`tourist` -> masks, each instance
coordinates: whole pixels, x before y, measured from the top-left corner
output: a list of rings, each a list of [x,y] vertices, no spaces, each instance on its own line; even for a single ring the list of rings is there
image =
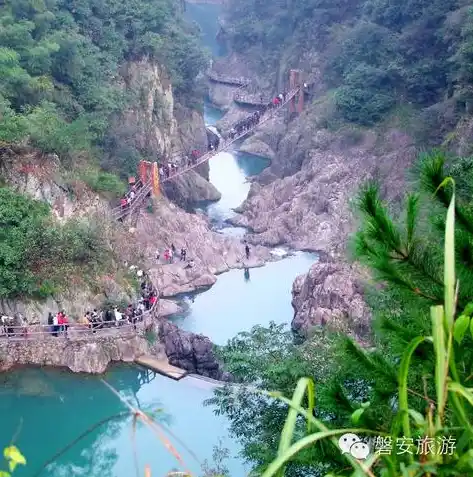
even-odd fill
[[[144,272],[140,269],[136,272],[137,276],[137,277],[141,278],[142,277]]]
[[[135,195],[136,195],[134,191],[132,190],[131,189],[129,196],[130,196],[130,200],[133,201],[135,199]]]
[[[127,204],[127,200],[126,198],[122,198],[120,201],[122,209],[125,209],[126,208],[128,203]]]
[[[284,98],[282,93],[281,92],[278,96],[278,98],[280,101],[281,102],[282,102]]]
[[[153,308],[157,301],[157,296],[153,293],[149,299],[150,308]]]
[[[159,263],[160,257],[160,250],[158,249],[156,249],[155,256],[157,262]]]
[[[88,311],[78,319],[78,324],[82,325],[88,328],[90,328],[90,322],[91,324],[90,316],[90,312]]]
[[[48,316],[47,323],[49,327],[49,331],[53,336],[54,334],[54,317],[51,311],[50,313],[49,311]]]
[[[250,257],[250,248],[248,244],[246,244],[245,247],[246,258],[249,259]]]
[[[287,94],[287,93],[285,90],[283,93],[283,102],[286,102]]]
[[[181,261],[185,261],[186,259],[186,249],[184,248],[181,249],[180,259]]]
[[[118,309],[118,307],[115,307],[114,310],[114,315],[117,327],[120,323],[122,319],[122,315]]]
[[[65,310],[62,310],[58,313],[57,317],[59,330],[64,333],[64,335],[67,339],[68,323],[68,318],[65,312]]]

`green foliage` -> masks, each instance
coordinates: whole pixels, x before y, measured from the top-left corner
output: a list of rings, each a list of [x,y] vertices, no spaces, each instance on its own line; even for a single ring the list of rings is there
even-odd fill
[[[119,179],[119,177],[113,174],[94,169],[90,169],[85,172],[81,176],[85,183],[93,190],[97,192],[108,194],[115,198],[123,196],[127,189],[125,183]]]
[[[49,208],[45,203],[39,202],[13,192],[7,188],[1,186],[0,191],[0,298],[30,297],[37,298],[45,298],[69,285],[71,277],[78,272],[84,276],[94,273],[108,262],[108,256],[99,226],[95,224],[78,220],[66,222],[63,226],[53,223]]]
[[[195,30],[185,23],[178,3],[171,0],[136,0],[125,2],[114,0],[6,0],[0,7],[0,141],[13,142],[29,139],[33,145],[43,151],[56,153],[63,159],[69,159],[80,153],[102,152],[106,165],[106,159],[125,146],[127,137],[122,138],[112,127],[116,119],[132,102],[117,79],[120,67],[127,61],[145,58],[158,61],[169,75],[178,99],[192,98],[196,78],[207,63],[207,58],[201,50]],[[129,165],[119,157],[112,167],[124,175],[128,174]],[[139,152],[132,155],[134,170]]]
[[[400,477],[404,475],[427,475],[421,473],[401,474],[401,466],[432,466],[431,475],[470,476],[469,461],[473,444],[471,396],[468,388],[473,372],[473,312],[473,266],[471,249],[473,229],[472,186],[473,158],[459,158],[450,162],[442,152],[435,151],[421,156],[416,174],[418,194],[407,194],[403,212],[394,214],[383,201],[375,183],[362,187],[358,201],[360,224],[354,243],[354,254],[372,271],[373,287],[367,286],[366,299],[372,309],[373,323],[372,348],[365,349],[347,337],[316,336],[300,348],[280,329],[254,332],[254,341],[247,335],[230,343],[221,353],[229,370],[251,388],[241,392],[230,389],[217,391],[213,402],[231,419],[231,430],[243,443],[245,456],[252,461],[257,469],[267,471],[281,448],[273,432],[283,432],[289,401],[278,402],[267,398],[260,390],[277,390],[273,396],[291,395],[302,374],[315,382],[316,394],[314,415],[309,411],[311,399],[306,397],[291,407],[299,412],[290,445],[279,457],[277,470],[284,464],[286,476],[352,475],[352,470],[336,446],[329,442],[327,429],[339,434],[347,432],[345,428],[368,429],[376,435],[391,435],[395,451],[396,438],[410,435],[415,445],[419,436],[453,435],[459,452],[433,463],[431,459],[422,462],[414,455],[413,464],[405,456],[377,457],[373,475]],[[308,439],[299,447],[294,447],[299,439]],[[456,279],[461,283],[456,294]],[[448,367],[451,380],[446,380]]]
[[[0,470],[0,477],[11,477],[11,473],[14,472],[18,465],[26,465],[26,460],[17,447],[12,444],[4,449],[3,455],[5,460],[8,464],[9,472]]]
[[[470,476],[473,470],[473,432],[471,407],[473,403],[472,389],[467,387],[471,369],[465,370],[465,365],[471,365],[471,360],[465,361],[464,356],[471,344],[460,345],[469,323],[472,304],[455,320],[457,313],[455,255],[456,250],[455,237],[456,201],[454,190],[450,190],[451,196],[446,215],[443,264],[444,274],[443,278],[444,304],[430,307],[430,335],[418,336],[411,340],[404,351],[398,367],[396,405],[391,406],[391,419],[386,434],[395,444],[402,437],[408,452],[392,451],[388,453],[375,452],[363,462],[345,454],[352,470],[340,469],[336,475],[367,476],[380,475],[384,477],[424,476]],[[338,447],[337,436],[354,431],[362,438],[368,434],[381,435],[381,429],[330,429],[320,420],[314,418],[312,411],[312,398],[306,410],[302,405],[302,397],[307,389],[309,397],[313,394],[310,379],[301,379],[291,400],[280,398],[290,408],[281,437],[277,458],[263,472],[262,477],[283,476],[286,467],[300,452],[323,439],[330,440],[334,448]],[[432,383],[436,392],[431,393],[424,389],[424,404],[409,398],[410,386],[409,374],[414,367],[414,355],[425,343],[424,359],[429,358],[435,365],[422,377]],[[392,245],[399,246],[400,240],[373,197],[373,190],[368,190],[363,194],[372,196],[365,203],[375,205],[370,209],[371,231],[384,223],[391,238]],[[298,414],[307,421],[307,430],[303,438],[295,433],[295,424]],[[412,221],[416,203],[412,200],[408,203],[407,232],[413,238]],[[436,448],[418,453],[414,450],[419,439],[432,442]],[[448,185],[456,183],[449,177],[444,179],[436,190],[442,193]],[[453,447],[443,452],[437,441],[451,440]],[[373,234],[372,239],[379,242],[379,237]],[[370,359],[369,354],[364,352],[366,360]]]
[[[300,68],[307,72],[314,68],[322,71],[320,77],[328,90],[339,88],[334,100],[339,115],[343,120],[371,126],[385,117],[397,105],[407,103],[420,110],[454,97],[458,113],[472,111],[473,18],[471,1],[449,0],[400,0],[396,2],[389,0],[315,0],[262,2],[258,0],[234,0],[228,5],[228,36],[233,48],[257,60],[255,67],[262,69],[269,75],[278,70],[280,76],[273,79],[285,81],[289,68]]]

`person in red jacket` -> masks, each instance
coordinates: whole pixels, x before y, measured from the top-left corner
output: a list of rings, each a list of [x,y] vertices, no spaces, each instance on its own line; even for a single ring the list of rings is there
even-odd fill
[[[67,337],[68,322],[68,318],[64,310],[63,310],[58,313],[57,317],[58,321],[59,329],[64,332],[65,337]]]

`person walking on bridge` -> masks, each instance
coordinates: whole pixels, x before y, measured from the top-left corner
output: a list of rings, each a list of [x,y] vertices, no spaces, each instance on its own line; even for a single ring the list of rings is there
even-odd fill
[[[180,260],[182,261],[186,261],[186,250],[187,249],[183,248],[181,250]]]
[[[247,261],[250,257],[250,248],[248,244],[248,242],[245,246],[245,252]]]

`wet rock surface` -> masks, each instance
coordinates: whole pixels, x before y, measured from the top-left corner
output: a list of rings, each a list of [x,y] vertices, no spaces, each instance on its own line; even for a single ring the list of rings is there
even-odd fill
[[[213,349],[213,345],[209,338],[182,330],[170,322],[165,321],[160,324],[159,337],[163,345],[170,364],[186,370],[190,373],[193,373],[221,381],[229,381],[232,379],[230,374],[223,371],[215,356]]]

